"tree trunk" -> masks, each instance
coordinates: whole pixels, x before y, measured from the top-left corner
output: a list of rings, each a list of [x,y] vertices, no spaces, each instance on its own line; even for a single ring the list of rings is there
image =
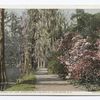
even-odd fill
[[[0,9],[0,90],[4,90],[6,85],[6,74],[4,60],[4,10],[2,9]]]
[[[38,57],[38,70],[40,67],[40,59]]]

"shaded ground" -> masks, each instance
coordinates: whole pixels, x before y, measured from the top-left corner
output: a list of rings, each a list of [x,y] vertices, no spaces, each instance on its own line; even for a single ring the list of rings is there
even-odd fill
[[[62,80],[56,75],[48,74],[47,69],[46,68],[42,68],[40,69],[36,72],[36,76],[37,82],[35,88],[36,86],[35,91],[86,91],[84,88],[80,87],[76,87],[72,85],[70,85],[70,83],[68,81]]]
[[[9,82],[7,89],[4,91],[34,91],[36,81],[36,77],[35,77],[34,73],[30,73],[29,75],[25,75],[22,79],[19,79],[19,81],[15,83],[13,83]]]

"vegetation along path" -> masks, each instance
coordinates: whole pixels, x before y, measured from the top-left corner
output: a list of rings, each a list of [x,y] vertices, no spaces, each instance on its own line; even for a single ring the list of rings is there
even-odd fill
[[[86,90],[80,87],[76,87],[72,85],[70,85],[70,83],[65,80],[61,80],[57,75],[53,74],[48,74],[48,72],[46,68],[40,68],[36,73],[37,82],[35,88],[36,86],[35,91],[84,91]]]

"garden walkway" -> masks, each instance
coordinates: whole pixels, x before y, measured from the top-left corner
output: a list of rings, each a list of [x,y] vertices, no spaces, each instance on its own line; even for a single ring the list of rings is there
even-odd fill
[[[68,82],[65,80],[60,79],[57,75],[53,74],[48,74],[48,72],[46,68],[41,68],[36,72],[37,84],[36,82],[36,87],[35,91],[84,91],[86,90],[80,87],[77,87],[72,85]]]

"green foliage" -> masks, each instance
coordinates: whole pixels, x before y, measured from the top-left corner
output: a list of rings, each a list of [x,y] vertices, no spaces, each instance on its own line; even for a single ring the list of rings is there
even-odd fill
[[[77,9],[76,12],[76,14],[73,14],[71,18],[72,20],[75,19],[76,19],[76,23],[73,28],[70,29],[73,30],[75,33],[75,31],[80,32],[80,34],[86,38],[88,35],[90,37],[93,42],[98,38],[99,38],[100,35],[99,32],[96,32],[99,30],[100,26],[100,13],[92,14],[87,13],[82,9]],[[73,26],[72,24],[71,26]]]
[[[58,52],[53,52],[52,57],[49,58],[48,65],[47,64],[48,71],[49,73],[58,74],[59,77],[63,79],[65,79],[67,72],[66,74],[65,66],[56,58],[61,54]]]
[[[65,79],[67,74],[66,71],[65,66],[55,59],[56,60],[53,59],[48,62],[48,67],[47,65],[48,69],[48,72],[54,74],[58,74],[59,77],[63,79]]]
[[[33,91],[35,89],[35,85],[33,84],[19,84],[15,85],[5,90],[8,91]]]
[[[28,74],[27,73],[24,77],[23,75],[23,78],[17,80],[17,81],[16,85],[14,85],[10,87],[7,88],[6,91],[33,91],[35,87],[36,79],[35,75],[32,73]]]
[[[28,83],[33,83],[33,85],[36,81],[36,78],[34,74],[32,72],[30,73],[25,75],[21,78],[17,79],[17,83],[19,84]]]
[[[61,38],[62,35],[65,31],[67,26],[66,24],[66,20],[63,12],[57,9],[45,9],[47,10],[43,9],[31,9],[27,10],[27,13],[29,17],[28,23],[29,25],[28,24],[30,40],[34,40],[34,42],[32,44],[32,48],[34,49],[33,52],[35,58],[38,63],[38,67],[39,66],[42,66],[41,62],[45,63],[46,61],[47,58],[49,54],[49,52],[53,51],[55,49],[54,45],[56,40],[60,38]],[[45,65],[44,63],[44,68],[45,66]],[[40,65],[39,64],[40,62]]]
[[[21,28],[20,21],[21,21],[20,17],[16,16],[16,14],[14,13],[12,13],[8,11],[8,13],[6,10],[5,15],[5,20],[4,18],[5,25],[4,29],[5,33],[5,63],[6,67],[17,67],[15,66],[19,63],[20,59],[20,52],[21,38]]]
[[[56,73],[54,74],[58,73],[58,69],[60,66],[59,62],[56,60],[53,59],[48,62],[48,67],[47,65],[49,73],[54,73],[52,74]]]
[[[86,83],[82,82],[84,83],[80,83],[79,81],[75,80],[69,80],[70,84],[71,84],[78,87],[78,86],[84,88],[85,88],[85,90],[94,92],[93,91],[95,92],[98,91],[99,93],[100,89],[100,85],[96,84]]]

